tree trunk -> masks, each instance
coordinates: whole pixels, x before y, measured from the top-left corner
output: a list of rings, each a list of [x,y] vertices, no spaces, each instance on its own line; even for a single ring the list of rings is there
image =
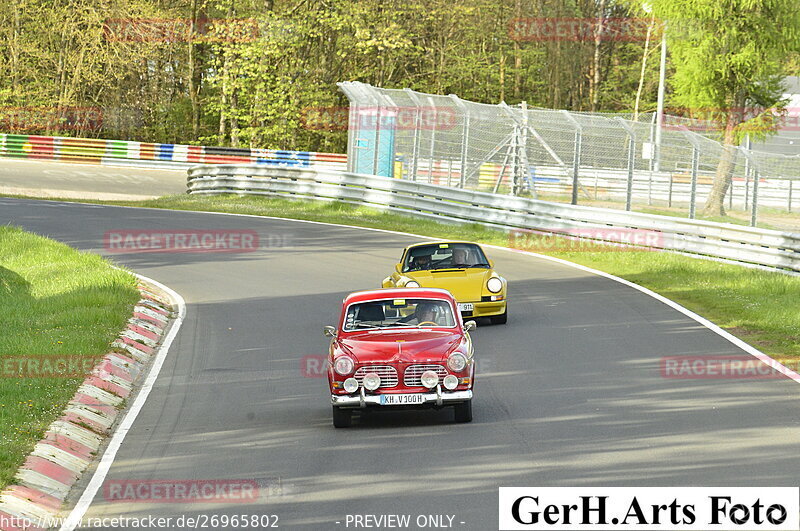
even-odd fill
[[[521,75],[522,65],[521,48],[519,42],[515,40],[513,46],[515,61],[514,65],[515,69],[514,80],[514,96],[515,100],[519,100],[521,97]],[[515,0],[515,18],[519,20],[521,17],[521,0]]]
[[[732,180],[732,176],[735,169],[736,157],[738,150],[734,144],[735,138],[734,131],[737,124],[734,116],[735,112],[731,112],[727,119],[725,132],[723,141],[724,147],[723,153],[719,161],[711,192],[710,192],[703,210],[703,215],[708,216],[725,216],[724,200]]]
[[[646,69],[647,59],[652,31],[655,21],[655,16],[653,15],[647,29],[645,45],[642,56],[642,62],[640,74],[635,101],[634,110],[634,115],[633,120],[634,122],[638,121],[640,103]]]
[[[227,103],[228,81],[228,55],[226,52],[223,58],[222,81],[220,89],[221,96],[220,101],[220,111],[218,135],[220,145],[224,145],[226,136],[226,113]]]
[[[231,91],[230,98],[231,112],[230,125],[231,147],[239,147],[239,124],[237,116],[238,112],[238,96],[235,85]]]
[[[18,101],[21,95],[19,84],[19,66],[20,46],[19,42],[20,32],[20,20],[19,15],[20,7],[16,6],[14,10],[13,19],[13,24],[12,41],[9,47],[10,49],[12,77],[12,93],[15,101]]]
[[[437,73],[437,93],[441,94],[443,91],[443,83],[445,64],[445,53],[446,41],[440,41],[439,46],[438,75]]]
[[[551,89],[552,93],[551,104],[551,108],[559,108],[561,101],[561,76],[559,67],[551,68],[553,82],[551,84]],[[555,60],[553,64],[561,66],[560,63],[560,53],[561,47],[560,43],[555,43],[554,47],[555,49]]]
[[[600,67],[602,35],[604,27],[604,18],[605,0],[600,0],[599,9],[597,30],[595,36],[593,64],[593,74],[590,85],[591,105],[591,111],[596,113],[599,99],[599,89],[601,78],[601,71]]]
[[[189,94],[192,110],[192,115],[191,120],[192,124],[192,139],[196,141],[199,137],[200,108],[199,99],[200,71],[197,66],[197,46],[194,42],[194,38],[197,30],[198,10],[198,0],[192,0],[191,9],[191,25],[190,40],[188,50],[188,58],[189,74],[188,76]]]
[[[500,95],[500,100],[501,102],[505,101],[505,63],[506,59],[504,54],[501,50],[499,66],[499,73]]]

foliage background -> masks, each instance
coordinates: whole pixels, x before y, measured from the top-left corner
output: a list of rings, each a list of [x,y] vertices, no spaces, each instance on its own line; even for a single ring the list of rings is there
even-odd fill
[[[619,0],[193,0],[0,0],[0,114],[0,129],[9,132],[93,136],[144,141],[336,151],[345,151],[345,132],[305,127],[303,117],[309,108],[347,105],[334,83],[351,79],[381,86],[447,94],[485,103],[526,101],[531,106],[577,110],[631,111],[635,104],[645,40],[580,40],[514,42],[508,34],[511,20],[528,17],[574,18],[623,17],[648,18],[637,1]],[[101,108],[104,126],[94,130],[61,130],[20,119],[20,115],[68,107]],[[649,46],[639,111],[655,111],[659,37],[656,31]],[[194,32],[158,34],[152,27],[163,27],[170,21],[196,26]],[[119,28],[129,21],[139,21],[126,31],[139,31],[139,39],[119,38]],[[800,70],[800,63],[794,55],[788,61],[789,70]],[[217,23],[211,33],[202,30],[207,19]],[[247,31],[257,24],[257,34]]]

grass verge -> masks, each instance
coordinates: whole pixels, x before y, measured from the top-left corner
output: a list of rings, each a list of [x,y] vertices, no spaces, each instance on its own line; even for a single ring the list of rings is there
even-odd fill
[[[126,272],[114,269],[102,257],[77,251],[68,246],[14,227],[0,226],[0,380],[0,490],[10,482],[17,469],[53,420],[58,417],[84,378],[71,367],[91,367],[94,361],[108,352],[110,343],[124,327],[139,296],[134,277]]]
[[[800,277],[695,258],[667,252],[566,252],[549,254],[613,274],[650,289],[680,304],[711,321],[776,359],[800,358]],[[790,368],[796,369],[794,360]]]
[[[757,227],[765,229],[796,231],[800,230],[800,214],[796,210],[790,213],[787,209],[771,206],[760,206],[757,213]],[[709,216],[703,214],[704,201],[698,201],[696,219],[699,220],[749,226],[751,221],[751,214],[750,210],[743,210],[739,204],[734,208],[729,208],[728,202],[725,202],[726,216]],[[633,211],[637,213],[652,214],[688,219],[689,206],[685,204],[677,204],[673,206],[657,203],[652,206],[634,203]],[[624,210],[626,203],[615,200],[591,199],[581,197],[578,205],[620,210]],[[538,199],[563,203],[568,202],[569,198],[562,196],[544,196],[540,195]]]

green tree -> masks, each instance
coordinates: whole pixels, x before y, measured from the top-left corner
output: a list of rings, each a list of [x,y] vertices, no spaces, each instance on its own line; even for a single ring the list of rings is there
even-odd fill
[[[586,36],[582,39],[513,41],[509,26],[513,19],[534,17],[596,20],[634,15],[626,0],[344,0],[112,0],[0,0],[0,106],[46,108],[62,106],[103,108],[102,130],[31,130],[26,132],[101,136],[151,142],[196,143],[267,148],[343,151],[347,139],[341,123],[332,128],[309,127],[304,117],[315,109],[348,105],[336,86],[337,81],[355,80],[390,88],[408,88],[440,94],[456,93],[462,98],[487,103],[526,101],[533,106],[589,110],[629,111],[635,104],[644,43]],[[648,61],[641,98],[643,109],[653,109],[657,61]],[[0,127],[7,127],[0,107]]]
[[[650,0],[656,15],[667,22],[667,32],[675,74],[670,81],[673,102],[678,106],[703,110],[711,118],[723,125],[721,140],[726,146],[718,166],[712,189],[706,201],[704,215],[725,215],[723,201],[731,182],[737,151],[735,147],[746,133],[765,134],[771,129],[764,124],[774,124],[773,109],[783,109],[781,80],[786,74],[786,58],[792,50],[797,50],[800,37],[800,11],[795,0]]]

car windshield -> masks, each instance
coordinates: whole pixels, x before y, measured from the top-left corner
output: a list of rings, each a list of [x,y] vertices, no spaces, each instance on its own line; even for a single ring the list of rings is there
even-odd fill
[[[487,259],[479,246],[467,243],[438,243],[414,247],[410,249],[406,256],[403,266],[403,272],[426,270],[448,269],[455,268],[486,268],[490,267]]]
[[[343,329],[345,331],[352,331],[370,329],[399,328],[455,327],[455,320],[451,306],[447,301],[436,299],[404,299],[400,298],[360,303],[351,305],[348,309]]]

